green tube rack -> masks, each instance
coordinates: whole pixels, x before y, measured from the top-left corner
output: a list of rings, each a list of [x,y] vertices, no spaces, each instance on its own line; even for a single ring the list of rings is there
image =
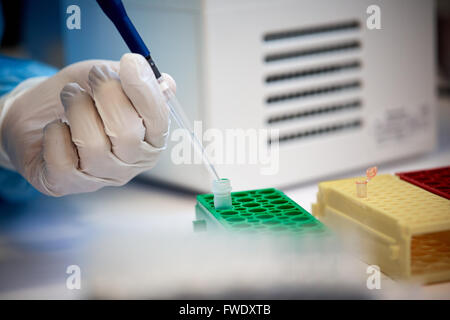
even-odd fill
[[[288,197],[281,191],[274,188],[262,189],[236,192],[231,192],[233,209],[224,210],[216,210],[214,207],[214,198],[213,194],[203,194],[197,196],[196,213],[196,221],[194,221],[194,230],[202,230],[221,229],[240,233],[251,234],[278,234],[301,235],[324,235],[328,233],[328,229],[319,221],[298,204]]]

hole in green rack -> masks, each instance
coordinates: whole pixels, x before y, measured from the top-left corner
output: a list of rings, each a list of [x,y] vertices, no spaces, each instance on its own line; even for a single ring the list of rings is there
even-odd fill
[[[301,212],[299,211],[288,211],[290,212],[286,212],[285,215],[290,216],[296,216],[301,214]]]
[[[254,208],[256,209],[251,209],[248,211],[256,213],[266,212],[267,210],[263,208]]]
[[[232,218],[228,218],[227,221],[232,222],[237,222],[244,221],[245,219],[241,217],[230,217]]]
[[[263,224],[269,225],[273,225],[280,224],[280,222],[276,220],[266,220],[268,221],[264,221]]]
[[[271,202],[273,204],[282,204],[289,203],[285,200],[276,200]]]
[[[232,196],[235,197],[243,197],[247,196],[247,193],[243,192],[239,192],[237,193],[233,193]]]
[[[274,218],[273,217],[273,215],[266,214],[260,215],[256,216],[256,218],[260,219],[265,219],[263,220],[268,219]]]
[[[250,202],[254,200],[250,198],[249,198],[239,198],[238,201],[241,202]]]
[[[275,190],[263,190],[258,193],[262,194],[270,194],[275,193]]]
[[[309,217],[305,216],[298,216],[300,217],[295,217],[291,219],[294,221],[300,221],[300,222],[309,220]]]
[[[227,216],[236,215],[237,213],[237,211],[229,210],[227,210],[219,213],[222,215]]]
[[[259,206],[259,204],[254,202],[250,202],[248,203],[244,203],[243,206],[244,207],[248,208],[257,207]]]
[[[278,195],[270,195],[265,197],[267,199],[277,199],[282,198]]]
[[[291,205],[282,205],[277,208],[285,210],[288,209],[294,209],[295,207]]]
[[[313,227],[317,225],[316,223],[306,223],[301,225],[303,226],[301,227]]]

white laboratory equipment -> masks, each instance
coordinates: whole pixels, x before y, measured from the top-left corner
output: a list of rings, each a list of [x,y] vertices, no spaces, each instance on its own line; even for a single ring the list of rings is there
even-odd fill
[[[220,176],[231,179],[235,190],[269,187],[285,187],[351,170],[423,153],[433,149],[436,142],[435,96],[434,1],[412,0],[227,0],[123,0],[125,7],[144,40],[149,46],[160,70],[171,74],[177,82],[177,95],[190,118],[202,121],[202,134],[213,128],[225,133],[230,129],[256,130],[257,133],[272,129],[279,129],[278,156],[264,159],[259,153],[252,163],[237,161],[239,154],[253,152],[245,142],[242,150],[235,149],[236,157],[215,165]],[[95,58],[117,59],[128,50],[117,32],[93,1],[78,0],[82,16],[80,30],[65,30],[64,37],[67,63]],[[201,164],[175,164],[173,160],[176,141],[171,141],[156,167],[143,175],[180,186],[203,191],[211,190],[211,177]],[[370,29],[366,22],[374,12],[367,9],[374,4],[380,9],[381,29]],[[265,139],[261,145],[270,146],[271,137],[258,133],[259,139]]]

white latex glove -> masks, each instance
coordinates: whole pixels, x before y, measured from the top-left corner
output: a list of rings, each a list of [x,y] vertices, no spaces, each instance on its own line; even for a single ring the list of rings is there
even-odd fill
[[[153,167],[160,152],[164,149],[169,127],[169,113],[160,86],[147,62],[142,56],[135,54],[125,54],[120,62],[99,60],[95,61],[86,61],[70,65],[48,79],[30,79],[21,84],[0,103],[0,161],[3,166],[16,170],[42,193],[54,196],[93,191],[105,186],[121,186],[138,174]],[[167,75],[163,75],[171,89],[175,91],[175,82]]]

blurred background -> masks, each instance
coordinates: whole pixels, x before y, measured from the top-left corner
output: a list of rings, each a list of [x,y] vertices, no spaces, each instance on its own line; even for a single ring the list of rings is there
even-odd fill
[[[30,0],[21,0],[13,1],[1,0],[4,13],[4,30],[0,48],[2,54],[23,58],[38,60],[58,68],[62,68],[68,63],[66,50],[64,46],[63,35],[66,31],[63,27],[66,17],[65,10],[67,6],[65,2],[52,0],[43,0],[38,2]],[[448,79],[450,75],[450,53],[449,34],[450,4],[444,0],[437,0],[435,12],[436,16],[436,43],[437,61],[436,66],[437,74],[442,80],[438,88],[440,93],[444,95],[449,92]],[[76,4],[77,0],[70,3]],[[180,34],[184,31],[180,29]]]
[[[280,172],[271,176],[262,176],[257,165],[217,165],[223,176],[230,177],[235,190],[277,186],[309,212],[320,180],[360,175],[368,165],[379,165],[381,174],[450,165],[450,2],[445,0],[346,1],[272,0],[223,1],[213,0],[123,0],[127,10],[161,70],[174,76],[177,82],[177,94],[192,118],[202,120],[205,128],[280,129]],[[258,242],[244,250],[248,240],[231,244],[222,239],[206,240],[192,233],[196,193],[209,191],[209,177],[200,165],[173,165],[167,152],[156,168],[122,188],[106,188],[94,194],[75,195],[56,199],[40,196],[25,203],[0,202],[0,298],[234,297],[237,291],[243,297],[267,297],[448,298],[448,285],[420,286],[398,286],[386,278],[382,292],[368,292],[365,286],[366,266],[326,243],[314,248],[322,257],[316,257],[310,248],[302,248],[305,258],[292,260],[292,251],[281,252]],[[4,22],[0,54],[16,58],[36,60],[58,68],[86,59],[118,59],[128,50],[112,25],[91,0],[14,0],[1,0]],[[67,290],[65,283],[67,265],[80,265],[83,272],[83,290]],[[381,31],[366,28],[367,7],[375,3],[381,7]],[[81,8],[81,29],[68,30],[66,8],[74,3]],[[306,283],[293,266],[315,266],[314,281]],[[221,256],[204,252],[224,252]]]

